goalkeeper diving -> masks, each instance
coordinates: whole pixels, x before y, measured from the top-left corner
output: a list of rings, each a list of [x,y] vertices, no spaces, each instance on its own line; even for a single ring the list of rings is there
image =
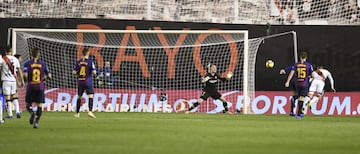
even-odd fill
[[[199,99],[190,107],[188,111],[184,112],[187,113],[188,113],[199,105],[204,101],[206,101],[208,97],[212,97],[214,100],[218,99],[222,101],[223,103],[224,108],[223,113],[227,113],[232,114],[232,113],[228,111],[228,108],[226,99],[219,93],[217,89],[217,85],[218,81],[225,81],[231,79],[231,78],[233,74],[232,72],[229,72],[226,77],[227,78],[220,77],[220,76],[217,72],[217,68],[215,64],[211,64],[210,67],[210,71],[203,77],[201,82],[204,83],[204,87],[203,87],[201,95]]]

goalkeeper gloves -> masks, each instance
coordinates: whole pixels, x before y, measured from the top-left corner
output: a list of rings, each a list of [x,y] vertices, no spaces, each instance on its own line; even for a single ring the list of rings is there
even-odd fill
[[[227,74],[227,79],[229,79],[234,75],[232,74],[234,73],[230,72],[228,73]]]

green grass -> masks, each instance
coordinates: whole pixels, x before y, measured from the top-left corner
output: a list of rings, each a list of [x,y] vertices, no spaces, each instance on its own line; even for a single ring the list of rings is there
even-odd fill
[[[58,153],[105,153],[121,153],[125,154],[132,153],[154,153],[158,154],[167,153],[202,153],[206,154],[239,153],[247,154],[252,153],[276,154],[280,153],[293,154],[299,153],[304,154],[337,154],[341,153],[346,154],[360,153],[360,122],[359,117],[342,117],[308,116],[301,120],[284,115],[242,115],[174,114],[150,113],[96,113],[97,119],[86,118],[86,113],[82,113],[81,118],[75,119],[72,113],[44,112],[38,129],[34,129],[28,123],[29,114],[24,114],[21,119],[7,119],[6,123],[0,126],[0,154],[7,154],[14,153],[18,154],[41,153],[47,154]]]

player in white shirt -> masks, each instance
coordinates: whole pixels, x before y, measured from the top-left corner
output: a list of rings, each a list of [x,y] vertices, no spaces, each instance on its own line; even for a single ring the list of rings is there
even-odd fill
[[[6,55],[3,55],[0,60],[1,80],[3,84],[2,83],[3,93],[8,108],[8,118],[12,118],[13,117],[12,108],[12,103],[14,103],[17,118],[21,118],[20,111],[18,98],[17,89],[17,85],[22,86],[24,85],[24,82],[22,73],[18,59],[14,56],[13,57],[13,52],[11,48],[9,46],[6,50]],[[18,81],[19,78],[19,83]]]
[[[316,70],[312,72],[313,79],[312,79],[309,90],[309,94],[308,95],[310,98],[311,99],[307,104],[311,110],[311,106],[313,103],[317,103],[320,100],[324,93],[325,81],[327,79],[329,79],[331,86],[332,91],[335,92],[336,92],[335,88],[334,87],[334,81],[332,76],[330,72],[326,69],[325,70],[322,66],[318,66]],[[315,92],[317,94],[314,96]]]

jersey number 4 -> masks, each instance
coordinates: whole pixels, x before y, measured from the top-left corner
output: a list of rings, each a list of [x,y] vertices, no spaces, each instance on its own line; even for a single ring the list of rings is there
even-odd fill
[[[86,75],[86,67],[85,66],[81,66],[80,70],[79,75],[85,77]]]

